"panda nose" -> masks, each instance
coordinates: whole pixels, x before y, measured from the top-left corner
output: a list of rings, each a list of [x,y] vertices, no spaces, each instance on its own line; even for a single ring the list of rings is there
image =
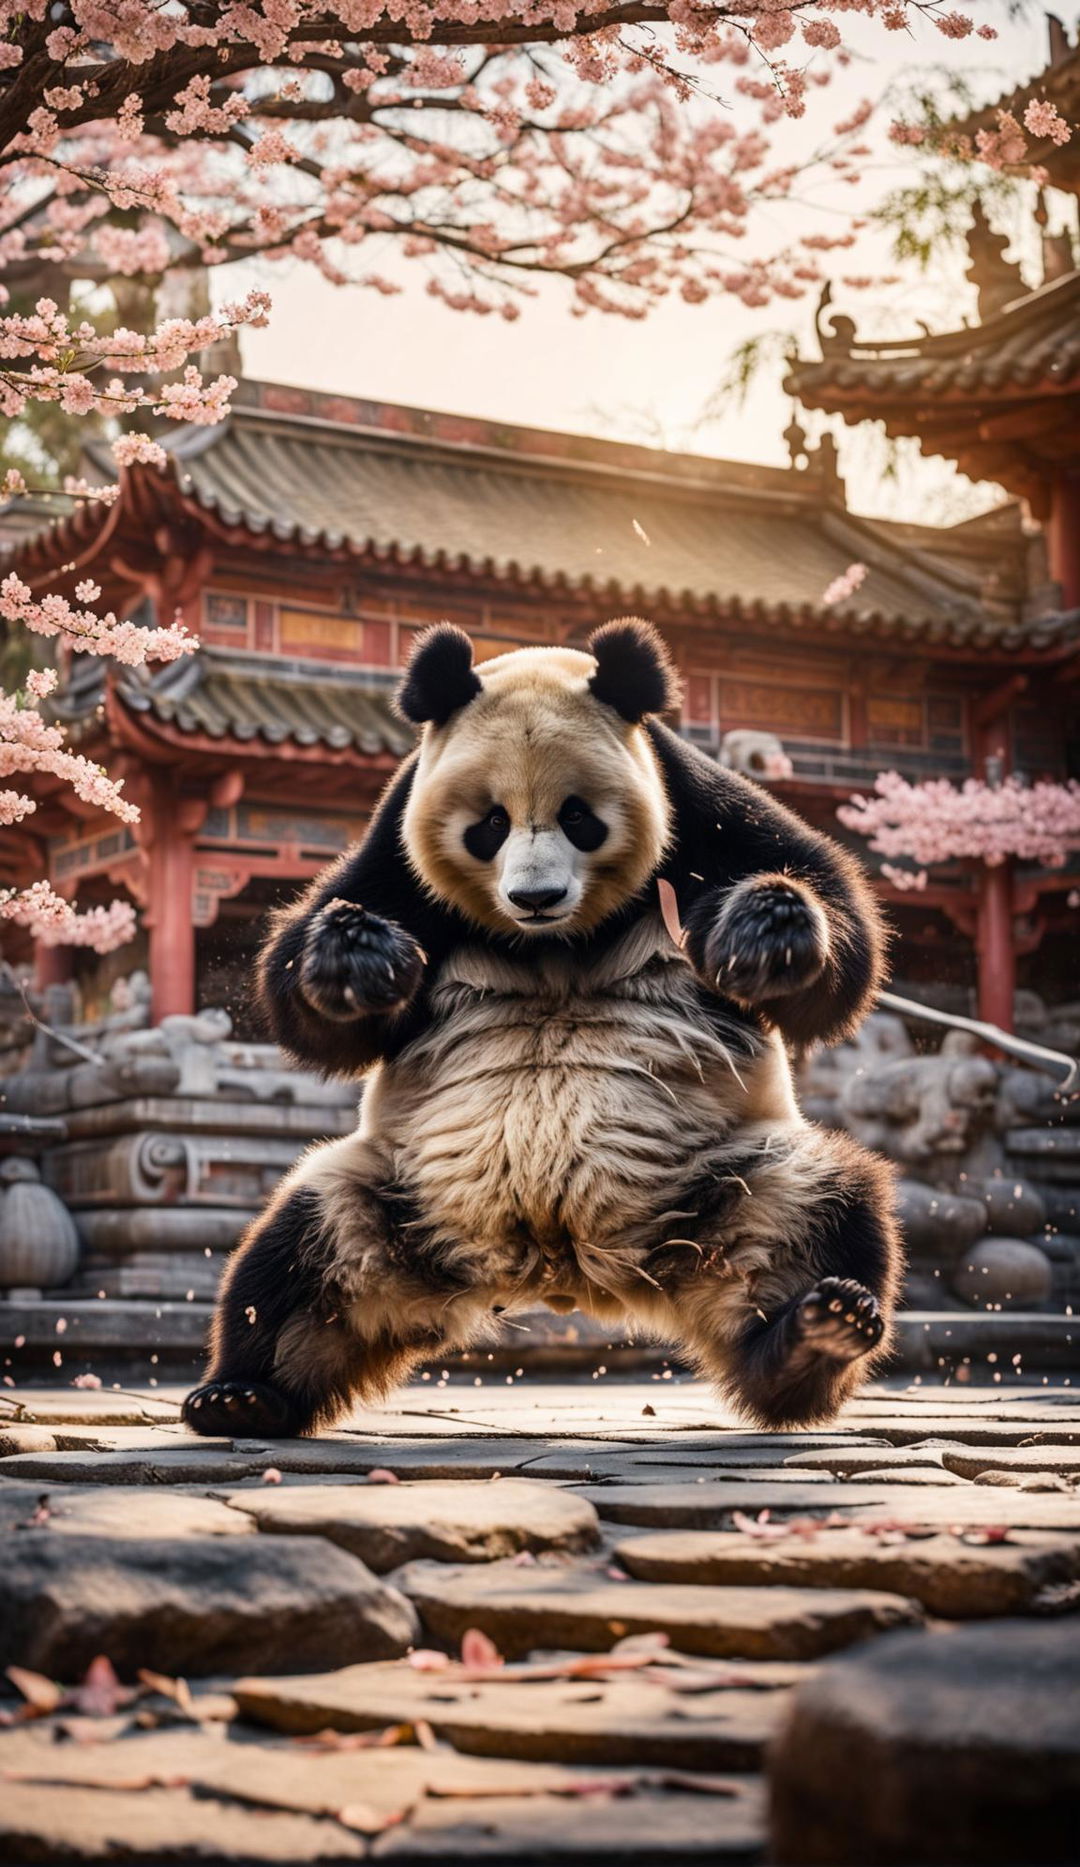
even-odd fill
[[[556,905],[565,898],[567,888],[556,888],[524,889],[508,891],[508,899],[517,907],[537,914]]]

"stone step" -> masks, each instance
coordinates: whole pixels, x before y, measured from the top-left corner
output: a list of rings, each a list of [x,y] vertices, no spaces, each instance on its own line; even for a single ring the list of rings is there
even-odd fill
[[[263,1492],[233,1492],[227,1501],[239,1512],[247,1513],[263,1532],[321,1536],[361,1559],[379,1574],[417,1558],[482,1563],[521,1552],[561,1550],[576,1553],[595,1548],[601,1538],[596,1512],[586,1500],[537,1481],[510,1478],[484,1482],[458,1480],[353,1486],[315,1485]]]
[[[849,1530],[822,1529],[811,1537],[794,1532],[776,1540],[733,1532],[673,1531],[630,1537],[615,1545],[614,1558],[640,1581],[695,1585],[816,1587],[882,1590],[917,1600],[933,1615],[962,1619],[1022,1613],[1044,1592],[1080,1579],[1080,1534],[1014,1530],[1003,1544],[975,1544],[949,1532],[908,1539],[898,1532],[879,1538],[855,1527]]]
[[[243,1717],[289,1735],[380,1730],[391,1724],[425,1720],[437,1738],[464,1753],[594,1765],[651,1764],[703,1771],[752,1769],[760,1765],[763,1750],[777,1727],[787,1690],[808,1672],[799,1664],[745,1662],[715,1667],[717,1689],[705,1689],[708,1673],[699,1662],[677,1670],[661,1652],[656,1668],[607,1677],[510,1679],[467,1677],[460,1665],[431,1673],[417,1671],[406,1662],[353,1666],[316,1676],[240,1679],[231,1689]],[[685,1691],[654,1680],[653,1673],[685,1684]]]
[[[913,1603],[893,1594],[850,1590],[819,1591],[781,1588],[724,1588],[646,1584],[614,1579],[596,1568],[537,1565],[525,1568],[510,1560],[482,1568],[414,1562],[397,1573],[396,1582],[415,1605],[428,1635],[457,1647],[468,1628],[480,1628],[509,1658],[547,1647],[605,1651],[625,1637],[662,1632],[682,1651],[718,1658],[809,1660],[886,1629],[918,1623],[919,1612]]]
[[[1080,1492],[1033,1493],[969,1484],[958,1487],[877,1485],[836,1483],[826,1486],[787,1486],[766,1482],[588,1486],[579,1489],[594,1505],[603,1520],[654,1529],[734,1529],[734,1512],[750,1519],[764,1512],[768,1518],[817,1517],[838,1513],[861,1522],[899,1521],[930,1527],[1008,1525],[1016,1528],[1080,1530]]]

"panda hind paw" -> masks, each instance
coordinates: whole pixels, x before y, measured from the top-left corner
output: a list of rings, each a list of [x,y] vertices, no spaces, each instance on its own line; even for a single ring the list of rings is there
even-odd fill
[[[885,1325],[876,1297],[865,1286],[852,1279],[825,1277],[801,1299],[797,1313],[798,1336],[801,1343],[837,1360],[851,1361],[869,1353],[881,1342]]]
[[[294,1411],[285,1397],[268,1384],[217,1380],[208,1382],[192,1391],[183,1404],[181,1417],[187,1426],[202,1436],[242,1438],[251,1437],[294,1437],[298,1429]]]

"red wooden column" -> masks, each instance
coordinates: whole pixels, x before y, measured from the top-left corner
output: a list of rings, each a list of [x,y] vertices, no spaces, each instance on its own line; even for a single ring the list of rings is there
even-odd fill
[[[1008,1032],[1013,1028],[1016,958],[1013,928],[1014,911],[1012,862],[1007,861],[995,867],[981,866],[977,903],[976,938],[978,980],[978,1016]]]
[[[976,911],[976,950],[978,989],[978,1013],[980,1018],[1010,1032],[1013,1028],[1016,975],[1015,912],[1013,862],[1007,861],[994,867],[979,865]],[[1029,684],[1026,675],[1015,675],[982,698],[972,711],[977,773],[991,779],[994,771],[1002,778],[1011,767],[1011,739],[1008,716],[1011,705]]]
[[[50,986],[69,983],[73,977],[74,967],[74,953],[71,947],[51,945],[39,940],[34,943],[34,983],[37,990],[43,990]]]
[[[1050,577],[1061,585],[1063,609],[1080,607],[1080,473],[1065,470],[1055,480],[1052,485],[1050,512],[1047,524],[1047,541]]]
[[[154,784],[149,824],[144,808],[144,826],[149,835],[148,907],[144,919],[149,932],[149,964],[154,1022],[174,1013],[191,1014],[195,1009],[195,930],[193,912],[194,840],[207,808],[197,800],[183,800],[172,797],[168,783],[159,779]]]

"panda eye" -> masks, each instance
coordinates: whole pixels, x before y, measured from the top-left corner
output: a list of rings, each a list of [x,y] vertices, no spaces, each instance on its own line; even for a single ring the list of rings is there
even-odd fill
[[[605,840],[608,834],[607,826],[580,797],[573,795],[565,800],[558,814],[558,819],[561,829],[574,846],[584,852],[590,852],[598,848]]]
[[[483,819],[471,825],[465,830],[463,839],[467,850],[475,858],[482,861],[491,861],[510,832],[510,820],[508,814],[502,807],[496,805],[489,810]]]

